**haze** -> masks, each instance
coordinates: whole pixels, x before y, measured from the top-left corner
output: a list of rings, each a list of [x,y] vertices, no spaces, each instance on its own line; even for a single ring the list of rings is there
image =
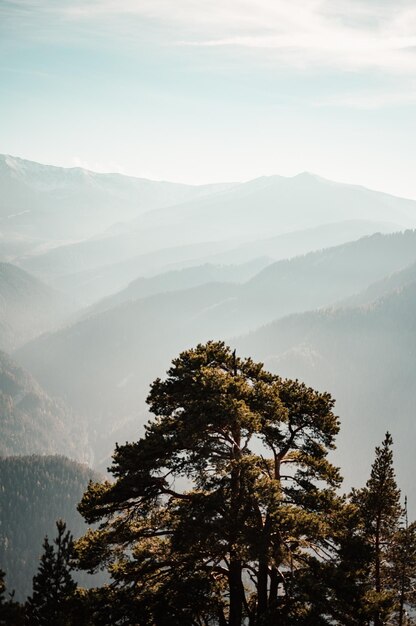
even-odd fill
[[[0,104],[2,152],[41,162],[70,167],[76,165],[103,172],[115,171],[136,176],[189,183],[201,183],[242,181],[265,175],[291,175],[307,170],[334,180],[359,184],[402,196],[416,198],[414,143],[416,85],[415,10],[412,0],[351,0],[242,1],[236,0],[204,2],[157,0],[97,0],[85,3],[68,0],[4,0],[0,2],[1,56]]]

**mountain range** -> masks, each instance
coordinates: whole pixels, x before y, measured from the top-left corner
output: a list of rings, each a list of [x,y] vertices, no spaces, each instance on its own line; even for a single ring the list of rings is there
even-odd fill
[[[0,232],[10,243],[3,257],[60,289],[67,285],[76,297],[83,296],[85,305],[122,288],[137,277],[174,268],[176,264],[200,265],[206,262],[214,263],[239,264],[264,256],[277,260],[338,244],[377,232],[390,232],[416,226],[416,202],[356,186],[337,183],[306,173],[289,178],[278,176],[261,177],[244,183],[193,186],[137,179],[117,174],[99,174],[78,168],[67,169],[41,165],[3,155],[0,159],[0,185],[3,191],[0,207]],[[27,250],[22,242],[18,237],[27,239]]]
[[[267,369],[283,377],[298,378],[314,388],[332,393],[341,428],[331,460],[341,468],[345,490],[365,484],[375,448],[389,429],[395,442],[395,465],[399,482],[408,498],[410,515],[416,508],[414,473],[416,337],[416,202],[355,186],[335,183],[307,173],[290,178],[274,176],[238,183],[191,186],[88,171],[84,169],[51,167],[8,156],[0,156],[0,523],[0,563],[7,575],[7,585],[21,601],[29,594],[45,535],[55,538],[55,519],[64,518],[75,537],[85,533],[85,524],[75,509],[90,479],[97,480],[107,470],[115,444],[139,439],[149,418],[146,400],[152,380],[163,377],[172,360],[181,351],[211,339],[224,341],[240,354],[264,362]],[[104,584],[106,580],[77,575],[81,585]]]
[[[100,174],[80,167],[66,168],[44,165],[9,155],[0,155],[0,187],[2,191],[0,205],[0,232],[17,233],[21,236],[38,237],[54,244],[93,236],[118,222],[136,218],[142,212],[197,198],[228,188],[228,184],[195,186],[155,181],[116,174]]]
[[[115,442],[138,438],[148,417],[145,400],[152,379],[162,375],[177,352],[207,339],[223,339],[282,375],[294,376],[335,395],[342,426],[338,458],[349,481],[359,484],[370,452],[389,424],[401,450],[410,450],[403,434],[412,432],[412,371],[416,368],[412,321],[415,317],[416,202],[355,186],[335,183],[307,173],[290,178],[271,176],[246,182],[195,187],[37,164],[12,157],[0,157],[0,185],[4,192],[0,209],[0,347],[13,355],[2,354],[4,430],[3,454],[65,452],[74,458],[91,459],[95,466],[105,470]],[[348,468],[352,448],[362,459]]]

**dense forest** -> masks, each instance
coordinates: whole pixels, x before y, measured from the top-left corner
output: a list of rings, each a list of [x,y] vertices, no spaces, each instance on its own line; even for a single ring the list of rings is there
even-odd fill
[[[26,605],[6,596],[3,571],[0,606],[3,624],[17,624],[25,618],[27,624],[167,626],[243,626],[278,625],[291,626],[403,626],[412,624],[416,575],[416,524],[408,520],[406,497],[402,497],[396,481],[393,459],[393,440],[388,431],[376,451],[367,483],[342,496],[340,470],[330,461],[340,426],[331,395],[311,389],[298,381],[279,378],[249,358],[241,358],[222,342],[209,342],[181,353],[172,363],[165,380],[155,379],[147,400],[152,416],[141,440],[116,447],[111,470],[113,481],[90,482],[77,508],[89,524],[101,523],[74,542],[64,522],[58,521],[55,541],[45,539],[39,567]],[[110,584],[86,590],[78,586],[73,577],[76,569],[92,572],[106,569],[111,577]],[[4,460],[14,469],[9,481],[31,485],[31,461]],[[63,464],[67,471],[59,474],[67,492],[74,483],[73,467]],[[55,474],[61,459],[44,459],[45,476]],[[27,479],[19,481],[19,469]]]
[[[7,572],[7,587],[15,591],[15,597],[21,601],[30,593],[32,578],[36,571],[45,533],[52,538],[55,533],[55,521],[61,518],[65,520],[73,533],[78,537],[85,532],[86,526],[76,509],[77,504],[88,484],[88,480],[97,480],[99,475],[87,467],[61,456],[25,456],[0,458],[0,512],[1,516],[0,535],[0,567]]]
[[[49,396],[26,370],[21,367],[8,355],[0,350],[0,402],[1,424],[0,455],[5,456],[10,455],[59,453],[69,455],[81,461],[91,461],[91,451],[87,438],[87,430],[79,417],[64,401]]]

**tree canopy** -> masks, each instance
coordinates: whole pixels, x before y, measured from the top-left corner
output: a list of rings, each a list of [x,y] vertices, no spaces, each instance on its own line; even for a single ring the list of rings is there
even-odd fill
[[[135,624],[217,624],[240,625],[245,618],[253,625],[267,624],[273,618],[279,618],[279,623],[311,623],[314,608],[307,597],[300,602],[295,590],[306,570],[323,559],[342,505],[335,492],[340,480],[339,472],[328,460],[339,426],[330,394],[317,392],[297,381],[285,380],[264,370],[262,364],[240,358],[221,342],[209,342],[186,351],[174,360],[165,380],[156,379],[151,388],[147,403],[155,417],[147,425],[144,437],[137,442],[116,447],[112,469],[116,482],[91,483],[79,508],[89,523],[101,521],[101,528],[87,534],[77,545],[81,565],[90,570],[107,565],[115,581],[112,590],[117,598],[129,596]]]

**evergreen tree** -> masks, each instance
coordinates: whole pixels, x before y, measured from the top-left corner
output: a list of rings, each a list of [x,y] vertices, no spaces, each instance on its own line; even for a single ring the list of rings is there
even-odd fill
[[[24,611],[21,605],[13,600],[14,592],[10,594],[7,594],[5,580],[5,572],[0,569],[0,626],[23,626],[24,622]]]
[[[73,555],[73,539],[71,533],[66,530],[66,524],[60,519],[56,523],[58,533],[52,545],[46,536],[43,545],[43,552],[37,574],[33,577],[33,595],[28,599],[26,608],[27,622],[30,626],[67,626],[69,622],[69,605],[77,586],[71,575],[71,559]]]
[[[4,571],[0,569],[0,606],[4,605],[5,599],[6,588],[5,581],[5,573]]]
[[[317,392],[296,381],[284,380],[269,373],[250,359],[241,359],[221,342],[212,342],[182,353],[173,363],[165,381],[155,380],[147,402],[156,418],[147,425],[145,436],[137,442],[116,447],[112,469],[116,482],[90,484],[79,509],[90,524],[102,520],[101,529],[89,532],[77,545],[81,567],[92,570],[106,565],[114,578],[112,611],[119,606],[121,613],[111,624],[212,624],[239,626],[247,619],[251,626],[273,623],[286,624],[332,624],[325,588],[303,596],[299,588],[310,571],[328,557],[333,529],[343,505],[334,492],[340,481],[338,471],[326,460],[339,428],[330,394]]]
[[[404,626],[410,624],[408,617],[409,612],[416,607],[416,522],[408,524],[407,501],[405,497],[404,522],[396,534],[391,547],[389,556],[392,568],[392,580],[396,582],[396,597],[397,595],[396,610],[394,616],[394,623],[398,626]]]
[[[375,460],[372,466],[369,480],[364,488],[353,492],[351,500],[358,505],[362,519],[362,532],[372,551],[370,575],[368,589],[365,597],[372,624],[379,626],[386,624],[397,606],[398,586],[398,580],[394,570],[392,556],[394,547],[400,528],[400,522],[403,511],[400,501],[400,491],[397,486],[393,464],[392,439],[391,435],[387,432],[381,446],[376,448],[375,455]]]

